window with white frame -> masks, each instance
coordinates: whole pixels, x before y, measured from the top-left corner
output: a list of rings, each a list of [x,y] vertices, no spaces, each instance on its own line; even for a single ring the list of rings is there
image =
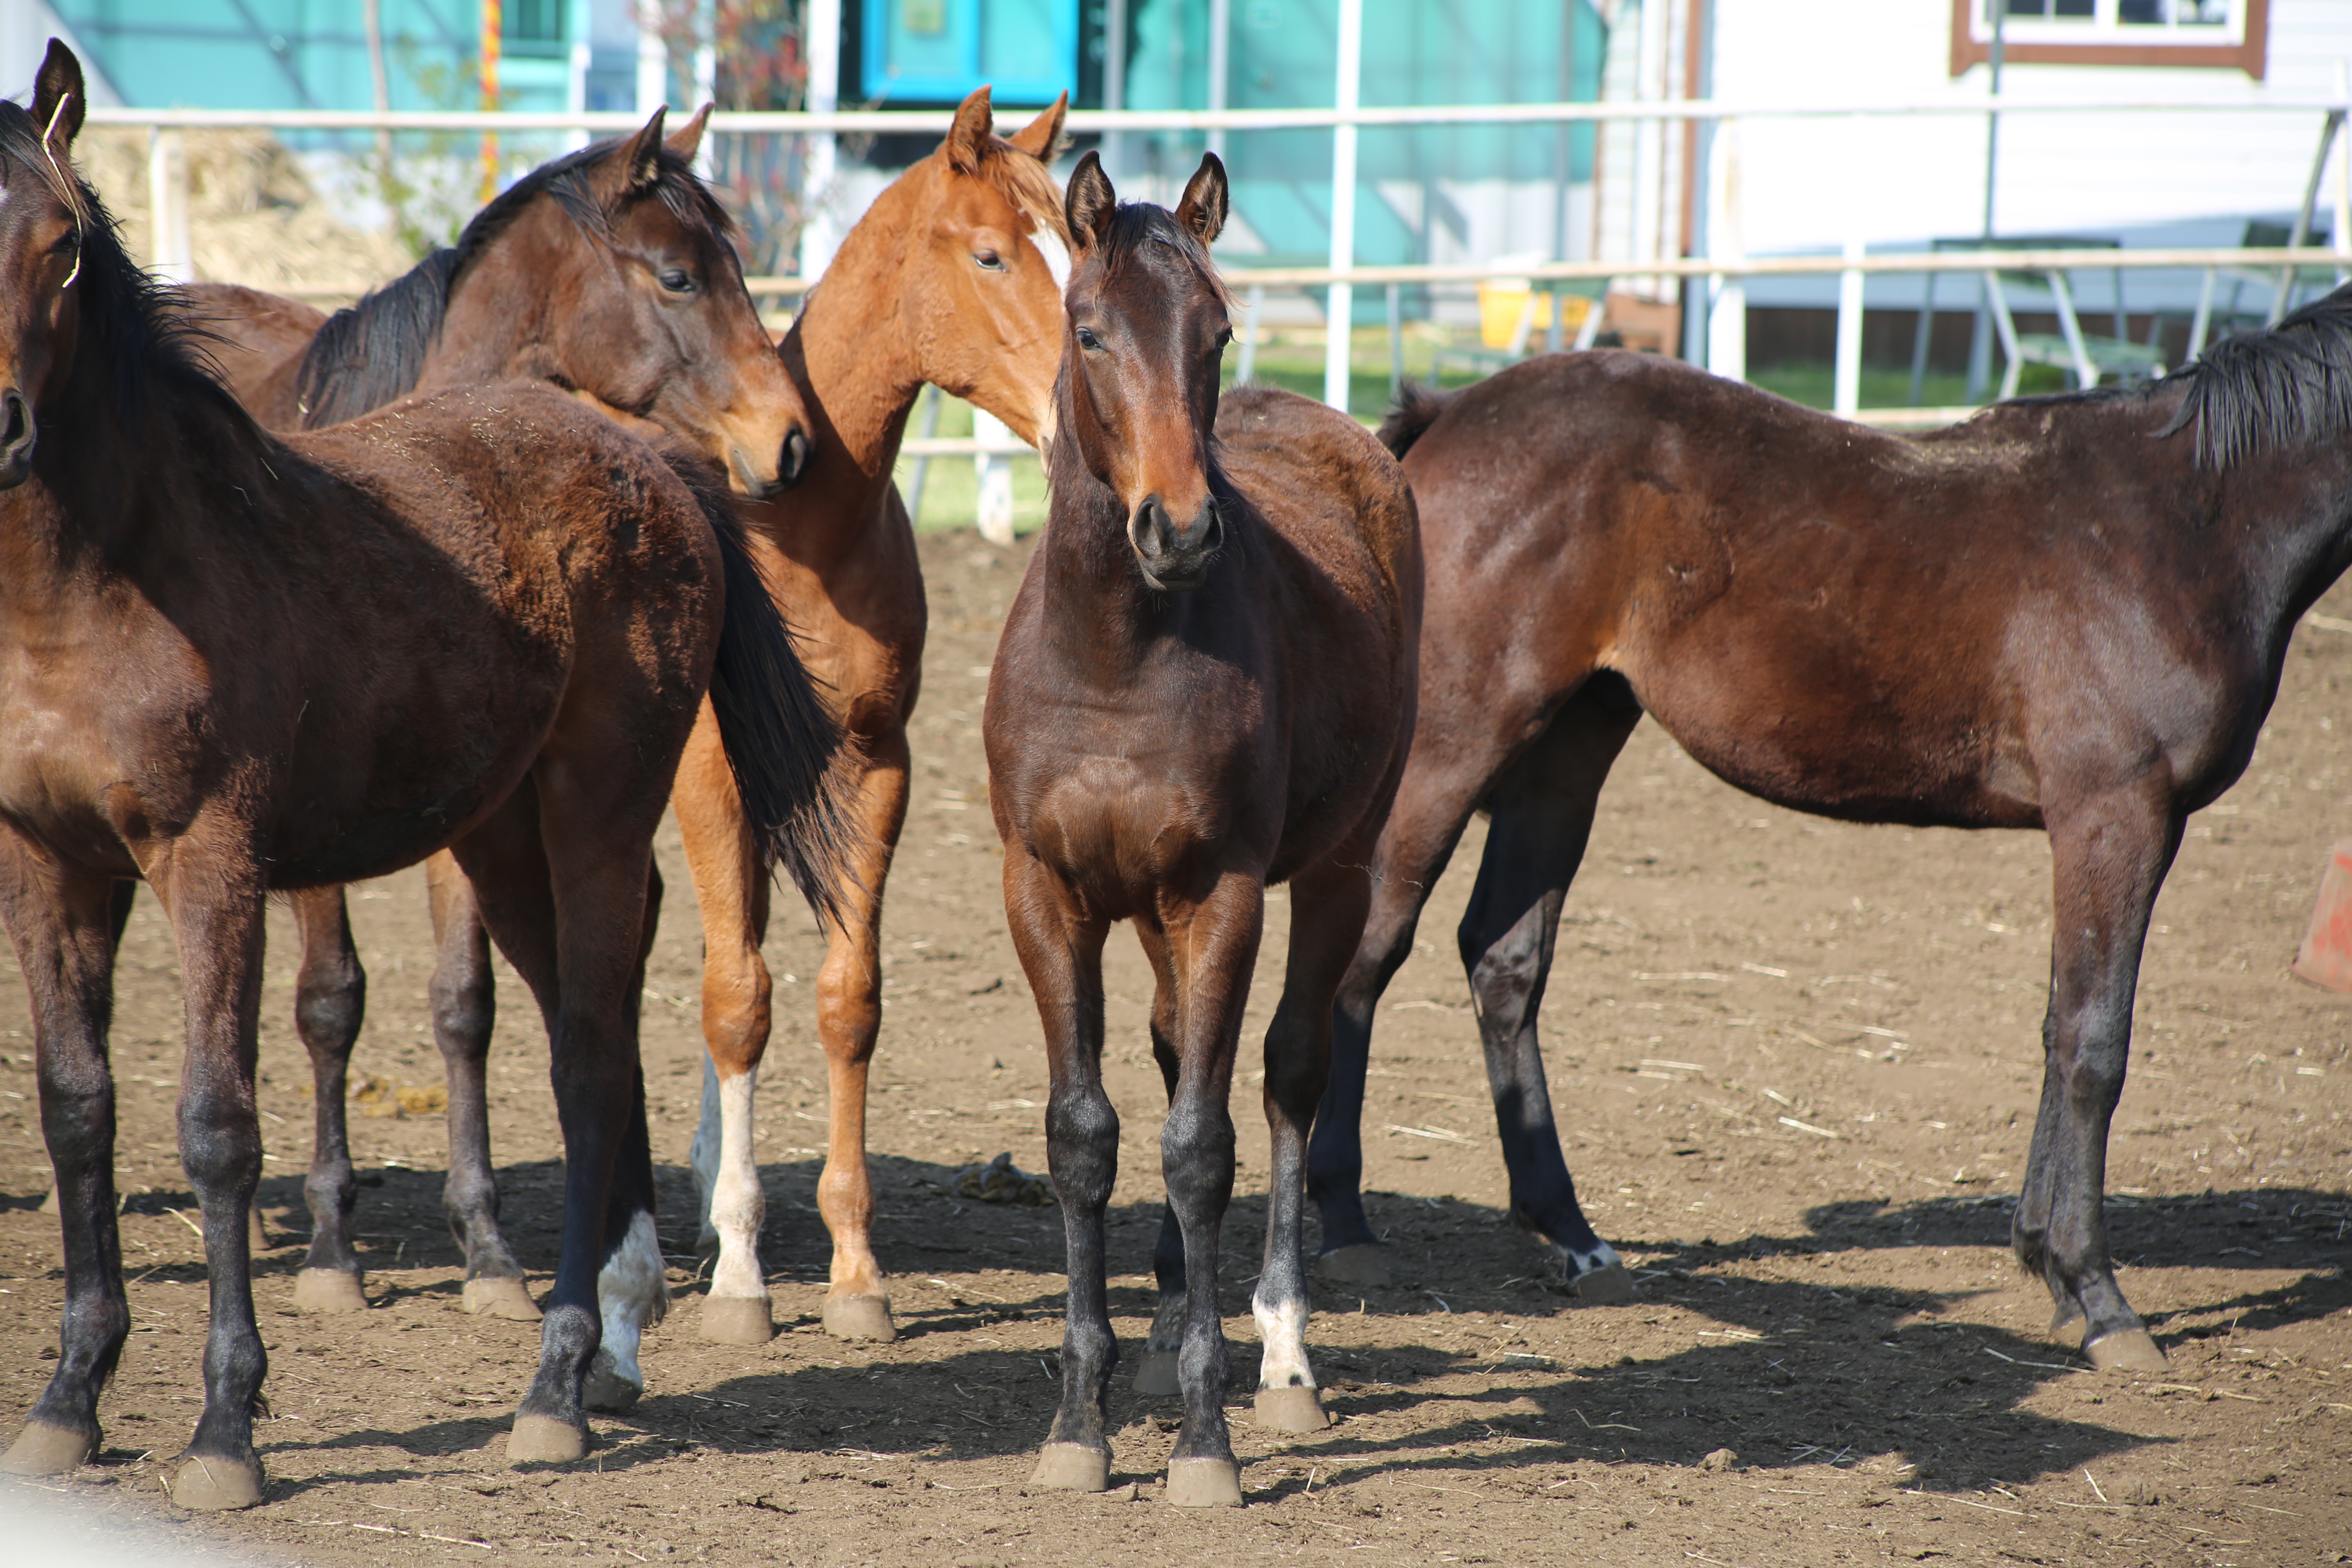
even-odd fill
[[[1997,15],[2001,25],[2005,58],[2017,63],[2235,66],[2258,78],[2263,74],[2269,0],[1952,0],[1954,75],[1988,58]]]

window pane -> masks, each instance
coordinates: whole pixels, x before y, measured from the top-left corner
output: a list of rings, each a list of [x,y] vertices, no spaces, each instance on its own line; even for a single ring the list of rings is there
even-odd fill
[[[2095,0],[2055,0],[2051,14],[2060,17],[2091,18],[2095,13]],[[2160,0],[2147,0],[2150,4],[2160,3]],[[2124,0],[2127,5],[2132,0]]]
[[[2118,20],[2123,25],[2162,25],[2169,19],[2165,14],[2169,7],[2166,0],[2120,0]]]
[[[2229,26],[2231,6],[2228,0],[2174,0],[2175,22],[2180,26]]]
[[[2007,0],[2007,15],[2013,16],[2042,16],[2048,14],[2049,0]],[[1984,9],[1989,23],[1997,13],[2000,0],[1985,0]]]

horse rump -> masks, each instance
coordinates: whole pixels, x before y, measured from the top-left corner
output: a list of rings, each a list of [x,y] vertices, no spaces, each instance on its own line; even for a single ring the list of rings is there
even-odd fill
[[[1377,437],[1397,459],[1402,459],[1416,440],[1433,425],[1451,401],[1453,395],[1429,385],[1406,380],[1401,385],[1393,405],[1376,432]]]
[[[746,530],[719,474],[702,456],[672,442],[662,442],[662,457],[697,499],[721,556],[726,603],[709,692],[728,762],[763,865],[788,876],[821,920],[837,921],[844,917],[836,891],[851,863],[849,852],[859,830],[845,805],[854,787],[850,739],[822,700],[749,544]]]

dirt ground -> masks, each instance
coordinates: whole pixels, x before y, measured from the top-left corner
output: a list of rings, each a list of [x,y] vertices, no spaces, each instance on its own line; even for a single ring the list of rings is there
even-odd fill
[[[145,899],[127,936],[115,1034],[133,1337],[104,1409],[105,1457],[63,1483],[0,1489],[0,1513],[47,1509],[73,1539],[141,1552],[326,1564],[558,1559],[907,1564],[1314,1561],[1765,1564],[1922,1560],[2263,1564],[2352,1561],[2351,1004],[2286,974],[2330,841],[2352,830],[2350,591],[2296,637],[2277,708],[2246,781],[2193,823],[2148,944],[2132,1077],[2113,1140],[2110,1215],[2124,1282],[2171,1360],[2162,1375],[2099,1374],[2038,1336],[2050,1310],[2003,1247],[2033,1106],[2049,928],[2047,847],[2038,836],[1853,828],[1796,816],[1729,792],[1644,724],[1618,766],[1570,914],[1545,1014],[1556,1105],[1594,1223],[1638,1270],[1638,1304],[1579,1306],[1502,1213],[1505,1193],[1452,933],[1480,849],[1473,829],[1382,1011],[1368,1115],[1368,1182],[1401,1281],[1385,1291],[1318,1291],[1311,1336],[1339,1422],[1312,1438],[1263,1436],[1246,1418],[1266,1141],[1254,1095],[1238,1098],[1243,1169],[1223,1283],[1247,1508],[1202,1516],[1159,1500],[1171,1412],[1118,1388],[1114,1492],[1100,1498],[1024,1491],[1055,1397],[1063,1258],[1056,1212],[951,1196],[956,1168],[999,1152],[1042,1171],[1045,1070],[1034,1015],[1004,933],[977,722],[992,643],[1020,564],[963,532],[924,541],[934,605],[912,810],[887,913],[888,1005],[873,1100],[881,1250],[904,1336],[888,1347],[838,1344],[816,1328],[827,1251],[812,1204],[824,1101],[806,987],[818,951],[804,918],[771,942],[781,1021],[759,1109],[780,1337],[757,1352],[700,1342],[686,1152],[698,1094],[698,931],[674,837],[663,848],[671,890],[646,1003],[646,1047],[677,1309],[646,1344],[647,1398],[569,1470],[509,1469],[503,1433],[536,1356],[535,1329],[458,1314],[458,1258],[437,1208],[444,1137],[433,1113],[355,1120],[372,1311],[352,1319],[293,1315],[309,1136],[308,1068],[291,1031],[289,928],[275,914],[262,1048],[271,1250],[257,1262],[274,1416],[260,1427],[269,1500],[237,1517],[180,1516],[158,1489],[198,1409],[205,1279],[171,1132],[180,1036],[173,947]],[[61,1291],[22,987],[0,981],[0,1410],[17,1419],[49,1373]],[[1130,1357],[1145,1335],[1159,1192],[1145,966],[1123,936],[1112,944],[1110,1086],[1126,1119],[1113,1227],[1113,1307]],[[373,1003],[356,1067],[424,1107],[441,1073],[425,1020],[429,944],[419,875],[355,890]],[[534,1268],[552,1265],[558,1152],[537,1019],[504,974],[492,1116],[512,1238]],[[1276,897],[1250,1021],[1262,1030],[1276,991],[1285,900]]]

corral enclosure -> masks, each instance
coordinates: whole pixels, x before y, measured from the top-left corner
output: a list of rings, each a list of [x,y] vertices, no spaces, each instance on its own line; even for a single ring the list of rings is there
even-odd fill
[[[2352,818],[2345,696],[2352,681],[2352,590],[2337,589],[2297,637],[2252,770],[2190,833],[2157,912],[2110,1173],[2111,1226],[2125,1284],[2171,1358],[2161,1375],[2096,1374],[2039,1337],[2049,1302],[2007,1256],[2007,1215],[2030,1131],[2049,931],[2047,850],[2039,836],[1863,829],[1798,817],[1726,790],[1645,724],[1617,767],[1568,917],[1544,1016],[1556,1105],[1594,1221],[1635,1267],[1643,1298],[1630,1307],[1578,1306],[1510,1225],[1452,932],[1480,845],[1474,826],[1383,1008],[1367,1118],[1370,1206],[1397,1256],[1394,1289],[1318,1294],[1310,1336],[1339,1422],[1318,1436],[1268,1438],[1246,1421],[1255,1361],[1245,1299],[1263,1215],[1265,1135],[1246,1080],[1234,1097],[1243,1160],[1223,1284],[1247,1508],[1205,1518],[1157,1501],[1174,1410],[1116,1388],[1115,1489],[1104,1499],[1023,1490],[1056,1391],[1062,1241],[1055,1210],[962,1196],[954,1173],[999,1152],[1040,1171],[1045,1071],[1034,1012],[1004,935],[977,729],[987,664],[1022,559],[955,531],[923,541],[933,627],[914,737],[917,787],[887,918],[887,1006],[873,1100],[882,1253],[903,1332],[890,1346],[845,1346],[817,1330],[827,1247],[812,1205],[824,1099],[808,1019],[815,942],[800,918],[770,939],[780,1006],[759,1138],[781,1336],[756,1352],[699,1342],[686,1151],[699,1089],[698,936],[674,837],[663,848],[670,892],[645,1000],[646,1060],[675,1310],[646,1343],[647,1397],[578,1467],[524,1474],[503,1464],[503,1430],[537,1354],[534,1329],[458,1313],[458,1255],[438,1216],[443,1147],[424,993],[430,952],[417,874],[356,890],[354,916],[373,982],[354,1140],[373,1310],[344,1320],[291,1314],[309,1137],[308,1068],[290,1028],[291,928],[274,915],[260,1084],[270,1250],[257,1260],[273,1417],[259,1427],[269,1502],[236,1517],[174,1515],[157,1484],[197,1411],[204,1270],[171,1131],[181,1023],[171,937],[143,895],[126,942],[113,1042],[121,1095],[121,1222],[134,1321],[99,1466],[0,1498],[49,1502],[90,1542],[305,1564],[520,1560],[933,1564],[1304,1561],[1717,1563],[1918,1561],[2250,1564],[2336,1562],[2352,1536],[2352,1004],[2285,975],[2328,846]],[[6,974],[0,1000],[0,1399],[20,1415],[49,1372],[60,1289],[21,983]],[[1150,982],[1131,942],[1111,944],[1109,1086],[1126,1121],[1112,1232],[1113,1314],[1131,1365],[1149,1320],[1160,1090],[1143,1031]],[[505,973],[491,1103],[509,1231],[541,1286],[554,1257],[557,1158],[543,1034]],[[1276,989],[1285,901],[1277,895],[1248,1026],[1262,1031]]]

